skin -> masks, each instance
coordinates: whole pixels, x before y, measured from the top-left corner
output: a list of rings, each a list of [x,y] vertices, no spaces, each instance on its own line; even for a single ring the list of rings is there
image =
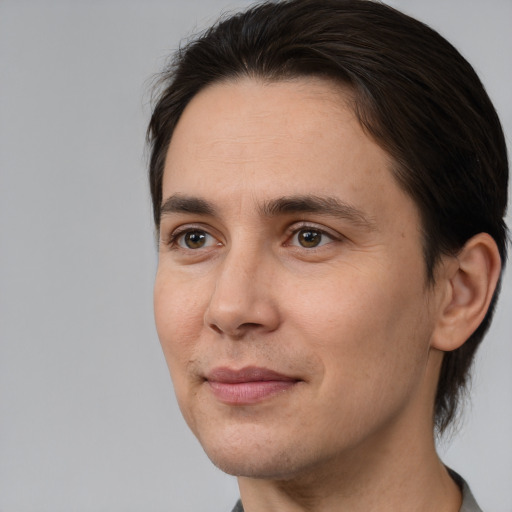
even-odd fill
[[[328,510],[460,510],[461,494],[436,456],[432,433],[432,408],[442,355],[438,346],[452,339],[443,335],[459,313],[454,276],[460,275],[460,262],[444,259],[438,267],[435,286],[427,283],[417,205],[393,180],[391,158],[363,132],[350,107],[350,92],[319,78],[270,83],[247,79],[211,85],[193,98],[176,127],[167,155],[163,181],[164,210],[161,220],[161,240],[154,296],[156,324],[181,411],[211,460],[222,470],[238,476],[246,512],[269,511]],[[217,368],[236,370],[250,367],[267,368],[292,379],[291,384],[251,401],[227,402],[216,394],[208,377]],[[329,198],[324,204],[342,206],[342,211],[283,207],[282,197]]]

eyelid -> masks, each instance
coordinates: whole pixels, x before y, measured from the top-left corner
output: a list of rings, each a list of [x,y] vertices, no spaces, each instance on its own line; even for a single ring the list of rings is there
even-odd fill
[[[308,229],[314,230],[331,239],[331,241],[340,241],[346,237],[337,232],[322,225],[312,222],[304,221],[300,221],[302,222],[294,223],[287,228],[287,235],[285,245],[290,245],[291,247],[290,240],[299,232],[303,230]],[[323,246],[327,244],[323,244],[319,246],[314,248],[309,248],[306,250],[310,251]]]
[[[190,232],[198,231],[203,232],[218,242],[219,243],[205,246],[204,248],[208,248],[217,245],[221,245],[222,243],[216,234],[212,233],[213,229],[209,226],[198,223],[190,223],[181,225],[171,230],[163,237],[161,233],[160,244],[172,249],[179,249],[185,251],[198,251],[201,249],[192,249],[183,247],[178,244],[179,238]]]
[[[215,245],[224,245],[218,234],[211,226],[198,223],[178,225],[175,229],[171,229],[167,232],[162,229],[160,237],[160,245],[173,249],[179,249],[185,251],[199,252],[202,249],[189,249],[182,247],[177,244],[177,240],[182,236],[191,231],[202,231],[219,243],[205,246],[204,249],[208,249]],[[315,230],[332,241],[340,241],[346,238],[338,232],[315,222],[307,221],[295,222],[287,227],[285,235],[286,238],[284,244],[286,246],[298,247],[298,245],[289,243],[292,239],[299,231],[307,229]],[[312,251],[326,245],[325,243],[317,247],[307,248],[308,251]]]

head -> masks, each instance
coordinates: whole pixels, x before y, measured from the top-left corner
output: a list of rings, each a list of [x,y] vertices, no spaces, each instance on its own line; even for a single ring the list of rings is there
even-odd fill
[[[156,229],[160,228],[163,183],[166,160],[175,130],[187,106],[205,92],[221,85],[252,82],[268,85],[320,80],[340,89],[340,101],[354,116],[361,130],[389,159],[389,170],[395,183],[413,203],[417,211],[426,290],[436,286],[437,271],[445,256],[456,257],[470,239],[480,233],[487,233],[496,244],[503,265],[506,258],[507,232],[504,221],[507,199],[508,168],[505,141],[497,115],[480,81],[469,63],[441,36],[423,24],[382,4],[364,0],[296,0],[264,3],[222,21],[180,50],[168,70],[162,75],[161,88],[148,131],[151,146],[150,181]],[[441,432],[453,420],[461,394],[465,387],[475,352],[489,326],[497,296],[496,290],[484,318],[463,344],[444,353],[433,408],[434,421]]]

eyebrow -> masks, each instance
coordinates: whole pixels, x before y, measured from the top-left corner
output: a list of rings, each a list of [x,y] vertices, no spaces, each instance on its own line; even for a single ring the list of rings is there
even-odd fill
[[[271,200],[265,203],[262,207],[262,211],[264,215],[272,217],[285,214],[300,213],[314,213],[320,215],[330,216],[343,219],[348,221],[359,227],[364,228],[370,231],[377,231],[377,225],[374,219],[366,215],[359,209],[335,197],[329,196],[299,195],[297,196],[287,196]]]
[[[182,194],[175,194],[166,199],[162,204],[160,208],[160,218],[166,214],[179,213],[206,215],[215,215],[215,209],[212,204],[205,200],[197,197],[181,195]]]
[[[377,231],[377,225],[374,219],[366,215],[359,209],[332,196],[299,195],[286,196],[266,201],[259,208],[263,216],[270,217],[276,217],[280,215],[306,213],[336,217],[350,222],[369,231]],[[199,197],[176,194],[166,199],[161,205],[160,212],[160,217],[170,214],[177,213],[216,216],[216,208],[208,201]]]

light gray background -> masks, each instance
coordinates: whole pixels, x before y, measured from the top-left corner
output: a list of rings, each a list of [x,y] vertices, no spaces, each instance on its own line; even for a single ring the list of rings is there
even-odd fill
[[[235,480],[212,467],[185,426],[173,398],[170,380],[152,323],[152,282],[156,261],[145,172],[144,133],[149,114],[147,80],[182,37],[212,21],[221,10],[249,4],[245,1],[110,0],[104,1],[0,0],[0,466],[0,512],[65,511],[229,511],[238,493]],[[463,428],[452,444],[440,447],[447,462],[467,478],[483,508],[489,512],[512,511],[512,275],[508,272],[493,329],[480,351],[475,370],[472,406],[468,407]],[[452,41],[475,66],[499,112],[510,142],[512,131],[512,31],[512,1],[424,0],[396,0],[391,3],[431,24]]]

